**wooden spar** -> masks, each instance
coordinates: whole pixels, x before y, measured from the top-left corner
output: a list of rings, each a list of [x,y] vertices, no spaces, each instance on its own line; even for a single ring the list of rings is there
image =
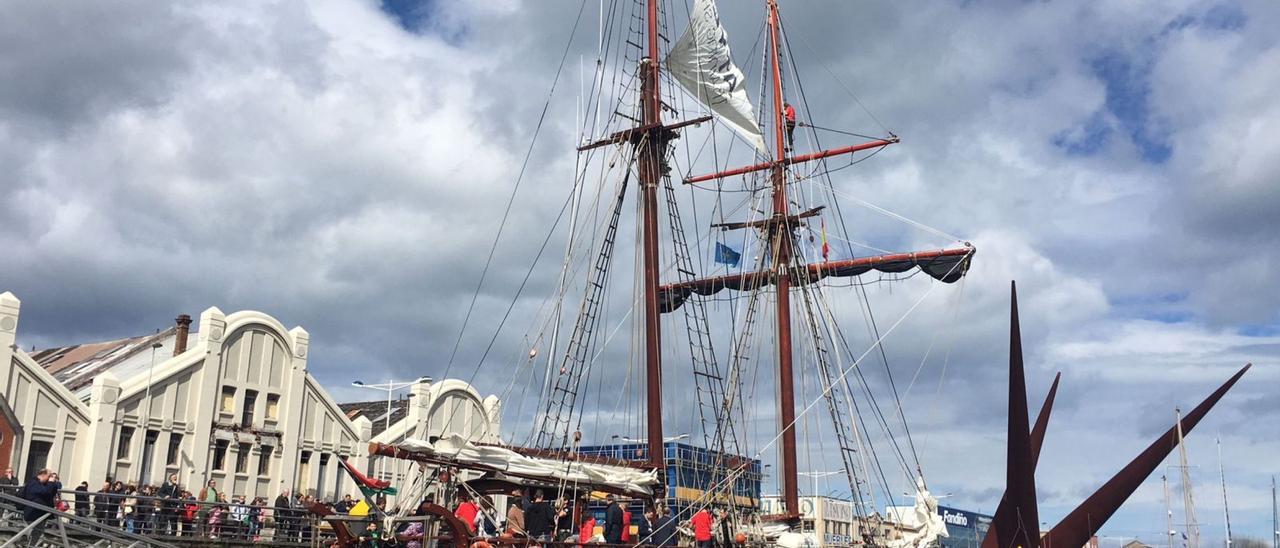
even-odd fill
[[[783,157],[776,161],[770,161],[705,175],[688,178],[682,181],[686,184],[690,184],[728,177],[772,168],[776,169],[778,165],[792,165],[855,152],[886,146],[900,142],[899,137],[891,137],[848,146],[825,150],[813,153],[791,157]]]
[[[663,441],[661,382],[660,311],[658,301],[659,271],[657,204],[657,189],[665,169],[664,158],[669,129],[662,127],[660,87],[660,60],[658,41],[658,0],[648,0],[648,59],[640,61],[643,77],[641,94],[643,125],[651,128],[647,138],[642,139],[637,147],[641,202],[645,346],[648,459],[653,467],[661,471],[665,464]]]
[[[371,442],[368,446],[369,455],[408,460],[445,469],[462,469],[495,474],[511,478],[534,482],[547,482],[548,478],[536,475],[516,472],[500,467],[470,462],[461,462],[443,455],[408,450],[389,444]],[[626,461],[528,448],[508,446],[499,446],[517,453],[532,457],[592,464],[597,464],[645,470],[652,467],[639,465],[634,461]],[[608,485],[579,483],[584,487],[588,487],[592,490],[639,498],[658,498],[662,497],[661,484],[655,485],[652,494],[620,488]]]
[[[590,150],[612,144],[627,142],[638,143],[641,139],[645,138],[650,131],[663,128],[661,124],[645,125],[620,131],[600,140],[578,147],[579,152]],[[664,126],[668,130],[674,130],[683,128],[691,125],[695,126],[711,120],[711,115],[697,118]]]
[[[792,228],[790,224],[776,223],[770,229],[777,277],[775,287],[780,419],[782,446],[780,479],[782,483],[785,514],[799,516],[797,458],[795,422],[794,380],[790,308],[790,263],[792,251]],[[788,217],[789,205],[786,194],[786,165],[787,155],[779,49],[777,0],[767,0],[775,131],[775,157],[779,159],[772,167],[773,206],[772,215],[775,219]]]
[[[943,249],[872,256],[815,263],[804,265],[805,273],[799,279],[815,281],[837,272],[848,269],[864,268],[873,269],[879,266],[905,262],[913,262],[918,266],[922,263],[933,260],[960,259],[971,256],[977,251],[972,247],[967,246],[962,248]],[[684,292],[697,293],[705,295],[714,293],[721,288],[731,288],[741,290],[754,289],[774,282],[774,270],[746,272],[704,278],[660,286],[660,295],[664,298],[664,302],[671,299],[671,295]],[[959,266],[954,274],[962,275],[966,269]]]

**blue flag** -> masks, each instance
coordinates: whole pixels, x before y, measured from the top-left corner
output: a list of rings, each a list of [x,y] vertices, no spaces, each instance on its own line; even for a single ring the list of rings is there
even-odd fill
[[[741,254],[724,244],[717,242],[715,252],[715,262],[728,265],[735,267],[739,265]]]

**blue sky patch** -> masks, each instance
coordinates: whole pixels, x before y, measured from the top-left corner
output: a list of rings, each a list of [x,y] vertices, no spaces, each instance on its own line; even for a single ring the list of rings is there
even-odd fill
[[[1089,65],[1093,74],[1104,82],[1106,93],[1105,106],[1118,122],[1120,129],[1128,135],[1146,162],[1157,164],[1167,161],[1172,151],[1166,135],[1161,135],[1149,124],[1149,79],[1150,63],[1146,60],[1136,59],[1132,56],[1115,50],[1106,52],[1092,60]]]

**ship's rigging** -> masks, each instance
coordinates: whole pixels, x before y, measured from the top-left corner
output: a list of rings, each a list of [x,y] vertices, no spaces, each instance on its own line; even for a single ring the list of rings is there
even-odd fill
[[[899,140],[893,133],[823,150],[818,131],[862,138],[860,133],[817,126],[800,82],[776,1],[767,0],[759,50],[762,57],[758,112],[746,98],[746,80],[734,64],[712,0],[695,0],[688,32],[674,43],[669,39],[674,17],[658,0],[605,0],[602,4],[596,63],[586,101],[579,108],[581,140],[573,188],[557,221],[570,211],[569,242],[552,305],[544,306],[517,363],[536,389],[536,417],[517,454],[574,461],[586,421],[610,417],[623,424],[617,430],[641,433],[647,449],[632,456],[660,474],[665,465],[664,404],[685,398],[662,393],[664,375],[694,380],[688,390],[698,396],[691,409],[701,441],[719,459],[709,466],[711,487],[691,505],[737,504],[735,486],[750,458],[777,449],[784,521],[799,518],[798,433],[813,421],[806,415],[819,404],[827,411],[829,432],[859,514],[871,518],[880,502],[891,501],[895,480],[909,478],[921,503],[929,496],[883,342],[906,315],[884,330],[878,325],[863,281],[838,288],[827,282],[878,272],[884,282],[921,273],[947,284],[964,278],[975,250],[966,243],[948,249],[855,256],[831,174],[867,158]],[[645,401],[633,409],[626,397],[602,391],[609,364],[599,361],[615,334],[629,322],[637,326],[632,352],[644,366],[627,370],[621,391],[642,387]],[[830,291],[853,290],[867,327],[870,346],[859,352],[842,327]],[[619,245],[630,216],[636,220],[636,282],[632,297],[617,308]],[[741,235],[741,253],[752,258],[742,270],[715,272],[706,264],[714,232]],[[764,434],[754,420],[762,365],[776,365],[777,426]],[[832,213],[846,256],[832,259],[804,244],[818,216]],[[795,101],[805,116],[797,128],[806,152],[793,154],[783,106]],[[891,403],[867,377],[862,366],[871,355],[884,365]],[[716,224],[698,218],[697,193],[714,193]],[[752,162],[732,169],[721,165],[745,141]],[[679,137],[709,122],[712,128],[699,148]],[[692,176],[709,146],[718,172]],[[894,473],[882,469],[873,432],[880,432],[881,450],[892,454]],[[560,343],[559,315],[576,309],[566,340]],[[681,207],[691,207],[696,237],[690,245]],[[575,307],[565,305],[575,280],[584,289]],[[717,358],[715,340],[729,340],[727,360]],[[688,347],[689,356],[663,364],[676,347]],[[673,58],[683,63],[678,77],[664,71]],[[426,462],[459,465],[437,451]],[[534,365],[539,352],[547,354],[541,379]],[[719,326],[710,318],[718,311],[731,319]],[[936,287],[936,283],[907,310],[909,315]],[[733,130],[732,138],[714,130],[721,125]],[[571,489],[566,476],[560,474],[560,490]],[[767,442],[751,448],[753,435]],[[811,385],[798,372],[813,373]],[[675,159],[683,143],[684,163]],[[635,211],[627,207],[634,189]],[[508,393],[520,384],[514,375]],[[847,165],[827,164],[848,157]],[[735,205],[724,197],[741,196]]]
[[[798,516],[795,379],[792,316],[794,307],[801,315],[802,349],[813,361],[851,495],[865,508],[874,508],[865,421],[842,359],[834,364],[832,356],[854,355],[818,282],[826,278],[856,276],[874,271],[896,273],[917,269],[940,281],[955,282],[965,275],[974,250],[968,247],[812,262],[798,244],[797,231],[822,212],[821,206],[792,214],[799,201],[788,196],[788,187],[809,182],[835,193],[826,159],[881,149],[899,141],[895,135],[791,156],[784,116],[784,50],[789,54],[776,1],[766,2],[764,87],[772,104],[765,122],[744,123],[755,112],[746,97],[742,74],[733,63],[713,2],[698,0],[685,35],[663,57],[669,18],[657,0],[634,4],[623,44],[641,52],[634,72],[606,70],[606,52],[615,47],[604,36],[617,29],[613,23],[602,24],[601,53],[591,87],[594,94],[604,91],[606,74],[630,76],[621,87],[638,95],[634,115],[625,111],[622,93],[608,119],[634,123],[578,147],[584,155],[603,148],[628,149],[624,180],[636,179],[638,190],[640,324],[643,341],[647,461],[656,469],[663,468],[662,429],[663,314],[681,311],[690,354],[687,369],[676,373],[694,378],[703,443],[723,454],[741,454],[739,426],[746,412],[742,404],[745,363],[757,349],[750,340],[760,333],[757,316],[772,296],[774,346],[778,388],[781,479],[786,516]],[[711,228],[759,231],[755,270],[708,277],[697,277],[671,177],[671,156],[678,133],[712,118],[705,115],[665,124],[662,115],[687,113],[671,81],[663,79],[663,63],[676,64],[674,80],[742,140],[748,142],[758,162],[683,180],[688,184],[712,182],[717,190],[725,190],[727,178],[742,176],[753,197],[748,221],[718,223]],[[603,301],[627,187],[620,187],[589,273],[573,331],[554,368],[550,366],[534,444],[549,449],[571,452],[582,423],[581,392],[592,368]],[[921,473],[896,386],[891,385],[896,408],[886,414],[855,365],[873,422],[886,433],[899,467],[911,478]],[[719,370],[705,300],[724,289],[745,293],[746,306],[735,306],[731,351],[726,371]],[[665,197],[671,261],[664,263],[659,247],[659,186]],[[888,366],[864,289],[857,287],[883,362]],[[595,128],[604,95],[592,96],[585,111],[596,110]],[[900,418],[905,443],[891,434]],[[661,284],[662,272],[674,272],[676,281]],[[877,471],[884,492],[891,490],[882,470]],[[711,468],[732,474],[732,467],[719,463]],[[795,166],[817,166],[806,173],[794,173]],[[772,148],[762,146],[766,134],[774,140]],[[708,500],[731,499],[709,492]],[[837,225],[850,242],[842,218]],[[799,307],[790,302],[793,294],[800,296]],[[611,1],[610,13],[621,3]]]

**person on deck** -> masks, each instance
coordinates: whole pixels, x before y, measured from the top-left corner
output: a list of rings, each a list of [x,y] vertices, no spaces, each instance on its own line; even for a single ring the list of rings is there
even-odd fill
[[[597,524],[593,515],[587,512],[583,512],[583,517],[579,529],[578,542],[584,544],[590,542],[595,535],[594,530]]]
[[[788,140],[788,150],[794,149],[794,131],[797,124],[795,110],[790,103],[784,103],[784,115]]]
[[[620,544],[622,541],[624,518],[623,519],[624,510],[617,504],[614,495],[610,494],[606,496],[607,504],[605,514],[604,537],[606,543],[615,544]]]
[[[525,515],[520,497],[516,496],[511,498],[507,515],[506,532],[514,537],[524,537],[527,533],[525,522]]]
[[[631,520],[632,516],[629,509],[624,508],[622,515],[621,542],[626,543],[632,543],[631,526]]]
[[[653,535],[656,525],[656,518],[654,509],[650,508],[645,510],[643,515],[643,519],[639,522],[637,532],[637,543],[644,544],[654,544]]]
[[[355,503],[349,493],[343,498],[333,505],[335,513],[346,515],[351,509]]]
[[[454,512],[454,515],[466,524],[471,534],[475,534],[476,530],[475,525],[476,518],[479,511],[479,507],[471,501],[469,495],[465,493],[459,493],[458,496],[459,503]]]
[[[660,517],[657,520],[652,541],[652,544],[660,546],[676,546],[678,542],[678,538],[677,521],[668,508],[662,507],[659,512]]]
[[[555,521],[555,509],[546,499],[542,490],[537,490],[534,496],[534,501],[527,511],[525,517],[529,536],[534,539],[546,541],[551,539],[554,533]]]
[[[694,531],[696,544],[697,548],[713,548],[714,544],[712,532],[712,516],[710,511],[704,507],[695,514],[689,522]]]

